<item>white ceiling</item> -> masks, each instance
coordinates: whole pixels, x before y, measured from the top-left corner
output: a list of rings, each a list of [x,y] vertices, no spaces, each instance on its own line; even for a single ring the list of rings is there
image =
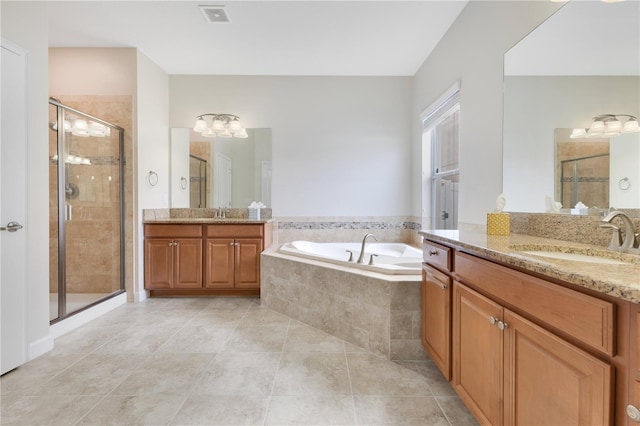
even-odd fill
[[[640,75],[640,2],[635,0],[616,3],[608,3],[597,1],[570,1],[505,54],[505,75],[623,75],[636,76]]]
[[[454,0],[434,1],[244,1],[203,0],[199,1],[92,1],[45,2],[50,18],[50,47],[136,47],[170,74],[259,75],[310,75],[413,76],[468,2]],[[206,21],[197,5],[223,5],[232,23],[212,24]]]

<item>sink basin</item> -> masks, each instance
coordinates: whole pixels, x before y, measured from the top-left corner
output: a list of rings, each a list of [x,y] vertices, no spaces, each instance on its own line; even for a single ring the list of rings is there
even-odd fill
[[[554,251],[522,251],[519,253],[554,259],[593,263],[615,265],[623,265],[628,263],[620,260],[592,255]]]
[[[538,244],[526,245],[510,245],[510,249],[513,253],[528,256],[533,256],[539,258],[544,258],[551,261],[555,260],[564,261],[580,262],[585,263],[607,265],[626,265],[640,263],[640,257],[628,254],[614,252],[599,248],[583,247],[573,247]]]

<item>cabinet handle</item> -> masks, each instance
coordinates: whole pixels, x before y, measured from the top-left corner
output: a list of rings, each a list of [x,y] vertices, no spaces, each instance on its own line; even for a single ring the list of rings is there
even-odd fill
[[[229,245],[231,246],[235,246],[236,243],[234,242],[230,242]]]
[[[489,321],[491,325],[495,325],[498,320],[496,317],[490,316]]]
[[[446,290],[447,289],[447,285],[446,284],[439,281],[435,281],[436,285],[438,285],[442,290]]]
[[[506,322],[498,321],[498,328],[502,331],[504,331],[508,326],[508,324]]]
[[[173,241],[172,240],[169,244],[169,246],[177,246],[178,244],[177,242]]]
[[[626,412],[628,416],[632,421],[640,423],[640,411],[638,408],[633,405],[630,404],[626,406]]]
[[[429,256],[433,256],[438,255],[438,252],[435,250],[431,250],[428,252]]]

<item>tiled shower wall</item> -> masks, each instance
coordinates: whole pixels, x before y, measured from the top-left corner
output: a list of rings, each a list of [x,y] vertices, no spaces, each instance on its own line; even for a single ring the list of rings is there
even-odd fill
[[[80,190],[74,199],[69,200],[73,206],[71,222],[67,229],[66,243],[67,263],[67,291],[71,293],[109,293],[119,289],[119,232],[117,226],[119,219],[119,190],[118,161],[114,161],[119,154],[114,131],[110,143],[100,143],[106,140],[90,138],[72,142],[72,152],[74,143],[83,143],[75,151],[91,159],[93,166],[71,166],[69,179]],[[132,142],[131,138],[132,96],[73,96],[57,95],[61,103],[124,128],[124,152],[125,180],[125,285],[128,290],[132,289],[133,217]],[[57,292],[58,249],[57,244],[57,163],[49,161],[50,225],[50,292]],[[50,152],[56,152],[56,132],[50,132]]]

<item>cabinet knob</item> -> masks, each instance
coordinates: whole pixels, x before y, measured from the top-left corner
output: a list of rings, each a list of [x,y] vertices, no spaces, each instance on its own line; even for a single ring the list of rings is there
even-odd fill
[[[491,325],[497,324],[498,320],[496,317],[490,316],[489,321]]]
[[[640,411],[638,408],[633,405],[630,404],[626,406],[626,412],[628,416],[632,421],[640,423]]]
[[[438,255],[438,252],[435,250],[431,250],[428,252],[429,256],[433,256]]]
[[[498,324],[498,328],[503,331],[504,330],[508,327],[508,324],[506,322],[498,321],[497,324]]]

